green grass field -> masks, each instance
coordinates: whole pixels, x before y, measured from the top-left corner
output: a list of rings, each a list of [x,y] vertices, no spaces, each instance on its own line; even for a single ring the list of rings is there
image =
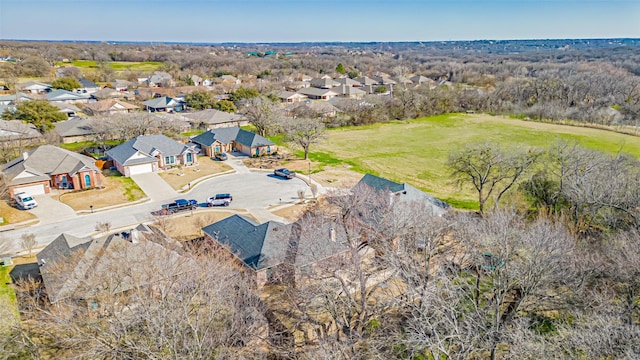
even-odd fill
[[[449,171],[445,165],[450,153],[463,147],[468,143],[479,142],[499,142],[504,148],[533,147],[547,147],[560,139],[577,142],[583,146],[607,152],[623,151],[640,158],[640,138],[608,131],[588,128],[548,124],[480,114],[450,114],[419,119],[356,127],[349,127],[330,130],[327,141],[320,145],[312,146],[310,158],[315,161],[328,161],[335,164],[337,160],[350,165],[358,172],[375,174],[395,181],[409,183],[460,208],[477,208],[476,194],[469,189],[461,189],[451,181]]]
[[[128,62],[118,61],[116,62],[106,62],[110,67],[117,71],[131,70],[136,71],[154,71],[158,69],[162,64],[162,62]],[[97,68],[99,64],[95,61],[89,60],[75,60],[70,63],[64,63],[60,62],[55,65],[61,66],[65,66],[69,65],[74,66],[80,68]]]

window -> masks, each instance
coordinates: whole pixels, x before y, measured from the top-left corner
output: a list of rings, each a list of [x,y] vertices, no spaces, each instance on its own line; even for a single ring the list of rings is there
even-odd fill
[[[166,157],[165,158],[165,165],[171,165],[175,163],[175,157],[173,156],[168,156]]]

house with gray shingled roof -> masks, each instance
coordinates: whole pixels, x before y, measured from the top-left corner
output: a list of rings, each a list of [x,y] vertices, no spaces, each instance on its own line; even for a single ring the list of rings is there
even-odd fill
[[[221,128],[211,129],[201,134],[191,138],[191,142],[200,146],[203,153],[211,157],[218,153],[235,152],[240,152],[252,156],[259,156],[272,154],[278,151],[275,144],[269,140],[257,134],[242,129],[238,127],[230,127],[228,128]]]
[[[9,121],[5,120],[0,120],[0,142],[7,144],[10,146],[30,145],[42,143],[44,140],[42,135],[38,130],[38,129],[31,124],[25,124],[18,120],[13,120]]]
[[[62,102],[70,104],[81,103],[87,103],[91,100],[91,96],[87,94],[82,94],[76,93],[61,89],[57,89],[50,92],[45,95],[45,100],[52,102]]]
[[[54,123],[54,132],[59,136],[63,143],[70,143],[84,141],[89,141],[96,132],[94,128],[94,120],[89,118],[74,117],[64,121]]]
[[[411,207],[416,208],[420,207],[430,211],[432,215],[441,216],[447,212],[449,205],[441,200],[434,197],[406,183],[398,183],[371,174],[367,174],[354,186],[353,191],[367,191],[363,188],[368,188],[379,194],[384,194],[387,198],[390,205],[394,206],[398,213],[403,212],[404,208]]]
[[[188,166],[197,165],[197,155],[199,150],[192,144],[183,144],[160,134],[152,135],[141,135],[109,150],[106,153],[113,162],[117,170],[125,176],[158,171],[160,169],[166,169],[175,166]]]
[[[297,223],[287,224],[271,221],[261,224],[243,216],[234,215],[209,225],[202,228],[206,243],[214,249],[223,249],[233,254],[240,265],[254,275],[258,288],[268,284],[286,283],[290,284],[300,280],[314,271],[321,269],[324,265],[341,263],[335,259],[345,253],[348,248],[346,244],[347,238],[344,229],[329,219],[317,217],[312,214],[306,214]]]
[[[181,115],[195,128],[204,128],[208,129],[225,127],[244,126],[250,124],[246,117],[240,114],[230,113],[214,109],[206,109],[201,111],[186,113]]]
[[[183,110],[185,105],[183,101],[169,97],[165,96],[156,98],[142,102],[144,109],[150,112],[179,112]]]
[[[320,100],[325,100],[323,101],[329,100],[337,96],[338,94],[332,90],[310,87],[308,88],[303,88],[298,90],[297,93],[307,96],[309,99]]]
[[[51,188],[68,189],[85,189],[101,186],[101,171],[94,164],[96,159],[51,145],[43,145],[30,152],[26,152],[21,156],[2,166],[1,170],[3,179],[9,188],[11,196],[18,192],[24,191],[31,195],[50,194]]]
[[[83,300],[91,303],[97,291],[106,290],[113,294],[124,292],[134,287],[149,286],[160,281],[166,280],[167,273],[175,275],[190,270],[196,263],[185,255],[179,243],[167,239],[160,231],[141,224],[130,230],[94,239],[78,237],[62,233],[36,256],[49,301],[54,304],[67,299],[74,301]]]

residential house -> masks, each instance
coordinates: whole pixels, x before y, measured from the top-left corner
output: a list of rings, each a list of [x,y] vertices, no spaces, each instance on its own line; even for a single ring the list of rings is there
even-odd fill
[[[73,104],[66,103],[62,102],[50,102],[50,104],[59,108],[59,112],[66,114],[69,118],[77,116],[77,114],[81,112],[81,111],[78,107]]]
[[[119,91],[113,88],[103,88],[91,94],[93,97],[98,100],[115,99],[122,99],[127,97],[126,92]]]
[[[389,77],[373,77],[374,80],[378,82],[379,85],[383,85],[389,87],[397,84],[396,81],[393,80]]]
[[[419,75],[417,75],[410,78],[409,79],[415,84],[419,85],[425,83],[434,83],[434,80],[431,79],[427,77]]]
[[[324,89],[329,89],[340,85],[341,84],[337,82],[331,78],[330,77],[326,78],[322,77],[324,78],[319,78],[311,80],[310,83],[312,87]]]
[[[76,93],[61,89],[57,89],[51,92],[50,92],[45,95],[45,99],[51,102],[61,102],[70,104],[81,103],[86,103],[90,102],[91,96],[92,95]]]
[[[198,150],[193,146],[180,143],[161,134],[154,135],[141,135],[115,147],[107,151],[107,155],[114,161],[114,165],[119,172],[125,176],[129,176],[137,174],[153,172],[173,166],[189,166],[197,164],[197,158]]]
[[[73,117],[71,119],[54,123],[54,131],[60,138],[63,143],[69,143],[93,140],[96,131],[94,127],[94,119],[78,117]]]
[[[23,123],[17,120],[8,121],[6,120],[0,120],[0,142],[4,144],[3,147],[8,147],[30,145],[41,144],[44,140],[42,134],[32,125]]]
[[[126,92],[131,87],[135,85],[131,82],[127,80],[120,79],[116,79],[113,83],[112,81],[113,88],[117,91],[122,92]]]
[[[395,81],[398,85],[407,86],[412,85],[413,83],[413,81],[403,76],[394,76],[396,77],[391,77],[391,80]]]
[[[151,77],[149,77],[146,81],[147,86],[152,87],[169,87],[173,86],[173,79],[170,74],[166,72],[161,72],[159,71],[154,73]]]
[[[86,114],[94,116],[107,114],[110,115],[122,113],[128,113],[140,110],[139,106],[127,103],[123,101],[112,99],[108,99],[106,100],[102,100],[88,104],[84,106],[84,111]]]
[[[215,109],[207,109],[205,110],[189,113],[184,113],[182,116],[195,128],[202,128],[209,129],[227,127],[236,127],[249,125],[249,122],[244,115],[225,112]]]
[[[0,95],[0,105],[15,105],[19,103],[19,102],[26,101],[34,100],[34,97],[31,96],[27,94],[20,92],[18,92],[14,94],[4,95]]]
[[[96,159],[51,145],[43,145],[30,152],[25,152],[19,157],[2,166],[2,177],[9,188],[11,196],[18,192],[24,191],[32,195],[36,195],[50,193],[52,188],[67,189],[83,189],[101,186],[101,171],[94,165]]]
[[[230,75],[221,75],[216,82],[222,84],[239,85],[243,82],[241,80],[234,76]]]
[[[310,99],[322,100],[326,101],[337,96],[338,94],[332,90],[311,87],[307,88],[303,88],[297,91],[298,94],[301,94],[306,96]]]
[[[288,91],[296,91],[303,88],[308,88],[310,87],[310,83],[306,81],[293,81],[291,82],[287,82],[285,85],[285,89]]]
[[[352,87],[358,87],[362,85],[361,83],[357,81],[347,77],[342,77],[344,78],[338,78],[334,80],[341,85],[344,85]]]
[[[74,301],[82,300],[87,301],[87,305],[97,308],[99,299],[93,298],[98,290],[107,287],[111,295],[118,294],[139,286],[150,286],[166,279],[167,273],[176,274],[187,271],[195,262],[185,255],[179,243],[169,240],[157,229],[141,224],[129,230],[94,239],[77,237],[69,234],[61,234],[37,254],[37,260],[49,301],[53,304],[66,299]]]
[[[97,84],[93,82],[83,78],[79,78],[78,81],[81,85],[78,89],[74,89],[75,92],[85,94],[90,94],[94,93],[99,90],[100,90],[100,85]]]
[[[328,118],[335,117],[340,110],[329,102],[307,102],[303,103],[298,103],[292,104],[285,109],[285,115],[296,118],[302,118],[306,117],[317,118],[315,117]]]
[[[308,98],[306,95],[303,95],[298,93],[286,91],[281,91],[274,94],[284,103],[294,103],[303,101]]]
[[[30,94],[44,94],[49,92],[53,89],[51,85],[34,81],[28,81],[17,85],[16,87],[19,91]]]
[[[345,230],[336,224],[325,219],[315,218],[310,214],[305,214],[302,219],[293,224],[285,224],[274,221],[259,224],[249,218],[239,215],[234,215],[202,228],[206,241],[214,249],[224,249],[233,254],[240,265],[244,268],[246,272],[253,275],[258,288],[271,284],[293,284],[304,280],[313,273],[333,264],[341,264],[335,260],[347,251]]]
[[[351,99],[360,99],[364,97],[367,93],[359,88],[343,84],[341,85],[330,89],[334,92],[338,94],[337,96]]]
[[[376,80],[365,76],[363,77],[353,79],[361,84],[361,86],[374,86],[379,85],[379,82]]]
[[[189,78],[194,86],[198,86],[202,85],[203,78],[200,77],[196,75],[191,75]]]
[[[231,152],[240,152],[252,156],[268,155],[277,152],[277,148],[273,142],[257,134],[235,127],[229,127],[227,128],[221,128],[211,129],[203,133],[192,138],[191,142],[200,146],[204,154],[211,157],[218,153]]]
[[[421,206],[430,210],[432,215],[441,216],[447,212],[449,205],[442,201],[408,184],[404,183],[400,184],[371,174],[366,174],[354,187],[354,191],[362,190],[364,187],[371,189],[377,193],[386,193],[390,204],[400,204],[401,206],[395,208],[399,211],[403,211],[403,208],[414,206]],[[416,209],[409,209],[413,211]]]
[[[145,101],[142,104],[145,110],[152,112],[179,112],[183,110],[185,106],[185,102],[166,96],[161,97]]]

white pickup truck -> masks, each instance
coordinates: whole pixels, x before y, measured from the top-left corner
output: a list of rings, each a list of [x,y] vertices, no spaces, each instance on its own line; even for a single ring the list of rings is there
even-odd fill
[[[14,197],[15,200],[19,209],[21,209],[26,210],[35,208],[38,204],[34,198],[30,195],[24,192],[20,192],[15,194]]]

